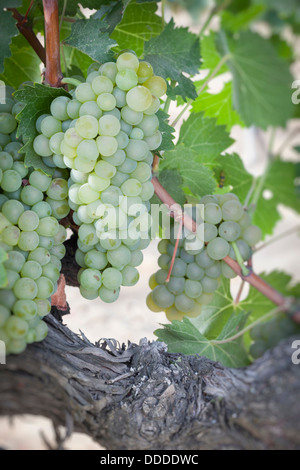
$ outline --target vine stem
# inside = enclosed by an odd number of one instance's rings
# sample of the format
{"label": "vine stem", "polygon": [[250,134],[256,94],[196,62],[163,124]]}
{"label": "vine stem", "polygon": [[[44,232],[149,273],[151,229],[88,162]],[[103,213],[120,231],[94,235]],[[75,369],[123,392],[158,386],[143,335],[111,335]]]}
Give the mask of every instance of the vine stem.
{"label": "vine stem", "polygon": [[53,87],[61,87],[62,85],[61,81],[63,77],[61,72],[60,55],[60,46],[59,23],[58,0],[43,0],[45,26],[46,44],[46,66],[45,79],[46,83]]}
{"label": "vine stem", "polygon": [[43,46],[35,34],[32,29],[27,23],[27,17],[21,15],[16,8],[8,8],[7,10],[12,12],[12,16],[17,21],[16,25],[20,32],[31,46],[38,56],[43,63],[46,64],[46,55],[45,50]]}
{"label": "vine stem", "polygon": [[[289,299],[285,297],[262,279],[251,270],[247,276],[244,276],[241,268],[237,262],[228,256],[226,256],[223,261],[243,280],[248,283],[279,307],[280,307],[282,311],[287,311],[290,307],[290,303]],[[174,208],[170,215],[175,218],[179,218],[181,211],[176,209],[177,205],[175,201],[158,180],[155,176],[152,181],[157,197],[169,208]],[[183,220],[183,225],[195,234],[197,228],[196,223],[191,217],[184,213]],[[294,318],[300,324],[300,315],[295,315]]]}
{"label": "vine stem", "polygon": [[260,245],[252,251],[255,253],[268,246],[271,244],[276,242],[284,238],[293,234],[298,233],[300,234],[300,226],[298,225],[284,232],[264,243]]}

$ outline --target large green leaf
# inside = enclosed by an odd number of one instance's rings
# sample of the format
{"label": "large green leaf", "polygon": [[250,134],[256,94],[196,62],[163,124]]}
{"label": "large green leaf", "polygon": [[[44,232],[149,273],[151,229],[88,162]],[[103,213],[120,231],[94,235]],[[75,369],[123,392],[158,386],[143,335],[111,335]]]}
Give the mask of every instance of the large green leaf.
{"label": "large green leaf", "polygon": [[186,186],[189,190],[190,194],[196,197],[200,197],[204,195],[213,193],[216,187],[216,182],[214,178],[213,171],[198,161],[196,152],[184,145],[177,145],[174,149],[164,153],[164,159],[160,165],[160,169],[177,169],[183,180],[183,187]]}
{"label": "large green leaf", "polygon": [[249,32],[242,32],[238,36],[231,37],[223,32],[219,33],[218,47],[223,56],[228,56],[227,64],[233,75],[233,105],[247,126],[255,125],[264,129],[270,126],[285,126],[288,119],[292,117],[293,107],[291,99],[291,85],[293,80],[289,68],[288,64],[279,57],[269,41],[256,34]]}
{"label": "large green leaf", "polygon": [[210,163],[229,147],[230,147],[233,142],[226,130],[225,126],[218,126],[214,118],[205,117],[203,112],[192,113],[186,121],[182,124],[178,143],[181,144],[197,153],[197,160],[203,163]]}
{"label": "large green leaf", "polygon": [[130,49],[135,51],[138,56],[143,55],[145,41],[148,41],[160,34],[162,30],[162,20],[160,16],[156,15],[157,5],[153,3],[139,4],[132,2],[127,7],[121,22],[116,27],[111,36],[118,44],[120,49]]}
{"label": "large green leaf", "polygon": [[13,37],[17,36],[19,32],[16,24],[16,20],[12,16],[12,11],[4,11],[4,8],[17,8],[22,5],[22,0],[0,0],[0,41],[1,45],[0,52],[0,73],[4,72],[4,59],[10,57],[11,55],[10,45]]}
{"label": "large green leaf", "polygon": [[236,125],[244,126],[244,124],[237,112],[233,109],[232,98],[232,82],[227,82],[221,92],[214,94],[207,91],[200,93],[197,99],[193,102],[192,106],[193,112],[198,112],[203,111],[205,114],[205,116],[214,117],[216,118],[219,125],[225,125],[227,130],[230,131],[233,126]]}
{"label": "large green leaf", "polygon": [[88,18],[90,19],[85,19],[77,20],[72,26],[72,31],[70,36],[65,41],[66,44],[73,47],[86,54],[94,60],[100,63],[112,60],[114,54],[111,49],[117,45],[116,41],[110,38],[109,34],[106,30],[106,24],[100,19]]}
{"label": "large green leaf", "polygon": [[28,167],[32,167],[35,169],[40,169],[49,174],[50,174],[54,171],[45,165],[41,157],[34,152],[32,143],[37,134],[36,125],[36,121],[39,116],[43,114],[49,113],[51,101],[59,96],[71,96],[62,88],[54,88],[35,83],[34,87],[26,85],[21,89],[14,93],[14,97],[19,101],[25,103],[25,106],[21,112],[16,116],[19,121],[18,132],[18,136],[22,136],[24,143],[23,151],[25,154],[25,165]]}
{"label": "large green leaf", "polygon": [[11,86],[16,89],[25,81],[39,82],[41,79],[40,65],[41,61],[22,35],[12,39],[12,43],[10,47],[12,55],[4,60],[4,73],[0,75],[0,79],[6,82],[6,84]]}
{"label": "large green leaf", "polygon": [[193,75],[197,74],[201,64],[200,59],[200,55],[199,38],[194,34],[189,32],[187,28],[179,27],[176,28],[172,19],[159,36],[153,38],[145,44],[145,60],[149,61],[154,68],[156,74],[168,79],[168,78],[178,83],[174,93],[181,96],[185,99],[190,98],[195,99],[197,95],[195,88],[190,79],[183,74]]}
{"label": "large green leaf", "polygon": [[232,191],[238,196],[243,204],[245,200],[253,181],[253,177],[245,168],[243,162],[240,157],[236,154],[226,154],[216,158],[215,162],[215,171],[216,179],[220,180],[221,171],[224,178],[224,186],[232,186]]}
{"label": "large green leaf", "polygon": [[159,127],[160,131],[162,134],[162,142],[158,150],[159,151],[163,151],[170,150],[174,148],[174,144],[173,141],[175,138],[175,134],[174,136],[175,129],[169,125],[168,121],[169,117],[164,111],[160,110],[157,112],[157,116],[159,120]]}
{"label": "large green leaf", "polygon": [[[185,203],[186,199],[185,195],[182,189],[183,179],[179,172],[175,169],[164,169],[159,172],[158,179],[161,184],[165,189],[178,204],[182,205]],[[161,200],[160,200],[155,194],[151,200],[151,204],[162,204]]]}
{"label": "large green leaf", "polygon": [[[210,340],[200,333],[198,329],[193,325],[189,319],[185,318],[181,322],[177,321],[173,321],[171,325],[164,325],[164,329],[159,329],[155,331],[159,341],[162,341],[167,344],[169,353],[180,353],[188,355],[194,355],[198,354],[215,361],[221,362],[224,366],[236,368],[246,366],[249,362],[243,343],[241,338],[222,344],[217,344]],[[215,340],[222,341],[231,337],[245,324],[245,315],[242,313],[232,317],[221,333]]]}
{"label": "large green leaf", "polygon": [[265,5],[257,4],[259,5],[251,5],[246,9],[243,10],[238,13],[233,13],[227,10],[222,13],[222,19],[221,24],[223,28],[234,33],[236,33],[244,29],[247,29],[252,21],[257,19],[265,10]]}

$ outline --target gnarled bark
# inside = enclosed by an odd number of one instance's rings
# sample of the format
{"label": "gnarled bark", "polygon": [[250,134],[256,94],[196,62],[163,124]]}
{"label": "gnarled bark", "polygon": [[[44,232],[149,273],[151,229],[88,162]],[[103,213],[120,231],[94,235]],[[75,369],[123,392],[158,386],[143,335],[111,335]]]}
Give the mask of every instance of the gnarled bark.
{"label": "gnarled bark", "polygon": [[32,345],[20,356],[8,356],[7,366],[0,366],[0,414],[5,416],[26,413],[47,416],[57,425],[65,425],[68,429],[88,434],[103,446],[112,449],[146,449],[181,450],[226,449],[300,449],[300,407],[299,403],[300,367],[291,363],[292,339],[283,342],[251,366],[243,369],[230,369],[205,358],[168,353],[163,343],[141,340],[140,344],[119,345],[115,340],[104,340],[93,346],[84,336],[80,338],[51,315],[47,319],[49,326],[49,336],[41,343]]}

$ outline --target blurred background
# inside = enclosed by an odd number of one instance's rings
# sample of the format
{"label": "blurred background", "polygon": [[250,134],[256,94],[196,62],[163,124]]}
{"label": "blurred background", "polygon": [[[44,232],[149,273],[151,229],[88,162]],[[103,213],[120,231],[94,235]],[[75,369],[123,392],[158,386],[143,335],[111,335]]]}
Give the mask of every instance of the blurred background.
{"label": "blurred background", "polygon": [[[150,340],[155,340],[154,330],[162,323],[167,323],[164,313],[154,313],[148,310],[145,301],[146,294],[149,292],[148,279],[158,268],[157,261],[157,243],[155,239],[144,252],[144,263],[139,267],[140,279],[137,285],[132,288],[122,287],[119,300],[108,306],[100,300],[87,301],[80,296],[78,288],[67,287],[67,297],[71,310],[71,315],[64,317],[64,321],[71,330],[78,333],[82,331],[93,342],[103,338],[115,338],[126,345],[128,341],[138,343],[144,336]],[[299,254],[300,250],[300,217],[293,211],[280,206],[281,219],[277,224],[273,238],[290,229],[298,227],[298,231],[288,237],[270,245],[257,253],[254,258],[254,268],[257,273],[279,269],[292,275],[295,281],[300,280]],[[45,436],[50,445],[55,445],[55,437],[51,423],[46,418],[26,416],[10,419],[0,417],[0,447],[10,449],[46,449]],[[257,176],[263,173],[267,160],[269,133],[253,128],[245,129],[235,126],[230,134],[236,141],[229,151],[237,151],[242,158],[247,170]],[[164,14],[167,21],[173,16],[177,25],[188,26],[194,33],[199,33],[208,16],[209,9],[203,9],[198,17],[192,15],[179,6],[171,9],[169,3]],[[280,149],[288,136],[293,135],[285,149],[282,156],[288,160],[297,160],[297,154],[292,148],[300,143],[300,120],[295,120],[285,129],[281,129],[276,134],[274,149]],[[87,436],[74,433],[65,444],[66,449],[102,449],[94,442]],[[294,46],[297,59],[293,68],[293,74],[300,79],[300,41],[287,26],[283,33],[286,41]],[[253,29],[257,29],[267,35],[268,27],[262,22],[253,25]],[[236,278],[232,283],[232,293],[236,293],[241,283]],[[209,84],[212,91],[221,85],[217,79]],[[171,120],[178,114],[173,103],[170,108]],[[218,27],[217,20],[211,24],[212,30]],[[181,121],[176,128],[177,136]],[[244,297],[247,293],[247,286],[244,291]]]}

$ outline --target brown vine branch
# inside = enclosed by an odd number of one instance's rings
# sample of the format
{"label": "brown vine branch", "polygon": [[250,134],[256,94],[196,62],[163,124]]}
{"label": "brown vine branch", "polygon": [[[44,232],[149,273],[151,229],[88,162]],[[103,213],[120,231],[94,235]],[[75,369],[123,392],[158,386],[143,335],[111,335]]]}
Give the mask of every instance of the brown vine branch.
{"label": "brown vine branch", "polygon": [[27,17],[20,14],[17,9],[13,8],[8,8],[7,10],[12,11],[12,16],[16,19],[17,23],[16,25],[21,33],[25,38],[34,50],[42,62],[46,65],[46,53],[44,48],[39,40],[28,23]]}
{"label": "brown vine branch", "polygon": [[[247,282],[275,304],[281,307],[284,312],[290,309],[291,303],[288,298],[285,297],[262,279],[251,270],[248,276],[244,276],[242,273],[241,268],[237,262],[228,256],[223,259],[240,278],[246,282]],[[175,208],[171,213],[172,217],[180,216],[176,213],[176,203],[175,201],[161,184],[155,176],[152,181],[155,191],[155,193],[162,202],[169,208]],[[196,222],[186,214],[184,214],[183,223],[191,232],[196,232]],[[300,315],[296,312],[292,317],[298,323],[300,323]]]}
{"label": "brown vine branch", "polygon": [[61,87],[62,85],[61,81],[63,77],[61,70],[60,55],[59,21],[58,0],[43,0],[45,26],[46,44],[46,63],[45,82],[53,87]]}

